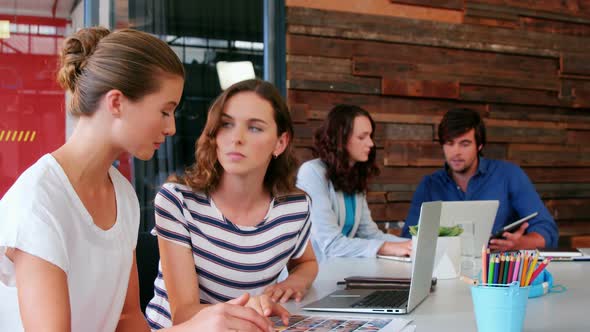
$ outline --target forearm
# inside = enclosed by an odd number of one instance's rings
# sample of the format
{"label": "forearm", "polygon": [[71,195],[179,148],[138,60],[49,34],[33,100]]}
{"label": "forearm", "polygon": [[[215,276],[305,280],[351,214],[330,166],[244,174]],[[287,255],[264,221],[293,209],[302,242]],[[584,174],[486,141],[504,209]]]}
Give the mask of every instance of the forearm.
{"label": "forearm", "polygon": [[546,245],[544,237],[538,233],[534,232],[529,232],[521,237],[520,243],[518,247],[522,249],[529,249],[544,248]]}
{"label": "forearm", "polygon": [[330,245],[325,247],[324,251],[326,256],[341,257],[375,257],[377,253],[385,241],[380,239],[369,239],[353,238],[341,237],[334,241],[330,242]]}
{"label": "forearm", "polygon": [[136,331],[141,332],[149,332],[150,330],[146,321],[143,315],[139,311],[132,314],[122,314],[118,323],[116,330],[116,332],[127,332],[125,331],[134,332]]}
{"label": "forearm", "polygon": [[181,324],[191,319],[195,315],[202,310],[211,305],[209,304],[192,303],[190,304],[179,305],[176,309],[171,304],[171,309],[172,319],[173,325]]}
{"label": "forearm", "polygon": [[543,243],[543,247],[550,248],[557,247],[559,234],[557,226],[550,216],[549,215],[545,217],[530,223],[527,230],[527,234],[536,234],[540,236],[544,239]]}
{"label": "forearm", "polygon": [[289,277],[286,279],[296,279],[302,282],[307,287],[305,288],[310,288],[318,273],[318,265],[316,260],[312,260],[303,262],[296,265],[289,269]]}

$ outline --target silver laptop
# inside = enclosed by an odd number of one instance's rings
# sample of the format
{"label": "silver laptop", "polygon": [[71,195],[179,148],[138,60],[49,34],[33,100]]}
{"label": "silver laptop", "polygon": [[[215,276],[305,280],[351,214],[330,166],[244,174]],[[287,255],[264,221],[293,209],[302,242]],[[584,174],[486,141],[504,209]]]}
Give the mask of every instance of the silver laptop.
{"label": "silver laptop", "polygon": [[364,313],[404,314],[410,312],[428,296],[431,287],[433,267],[442,206],[442,201],[422,203],[416,247],[415,260],[412,267],[411,283],[409,289],[398,289],[394,290],[382,289],[359,289],[341,290],[334,292],[318,301],[312,303],[303,308],[304,310]]}
{"label": "silver laptop", "polygon": [[442,203],[441,219],[440,226],[450,226],[461,225],[465,231],[460,235],[461,239],[462,255],[467,256],[481,257],[481,252],[482,246],[486,245],[489,241],[499,205],[499,200],[480,200],[478,201],[446,201]]}

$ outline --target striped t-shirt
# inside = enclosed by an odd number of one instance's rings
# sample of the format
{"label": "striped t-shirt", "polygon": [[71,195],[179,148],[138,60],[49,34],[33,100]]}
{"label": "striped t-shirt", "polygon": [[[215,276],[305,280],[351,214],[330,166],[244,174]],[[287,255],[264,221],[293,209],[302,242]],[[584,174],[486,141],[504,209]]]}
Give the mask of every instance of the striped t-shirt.
{"label": "striped t-shirt", "polygon": [[[308,196],[302,193],[291,194],[273,198],[266,215],[258,226],[238,226],[223,216],[209,196],[203,193],[195,192],[189,187],[174,183],[165,183],[155,198],[155,208],[156,232],[158,236],[175,243],[192,249],[199,286],[201,303],[213,303],[224,302],[237,297],[246,292],[255,295],[261,294],[266,287],[275,283],[279,275],[290,259],[299,258],[305,250],[310,234],[310,202]],[[154,283],[154,296],[146,308],[146,315],[152,330],[172,326],[166,289],[160,264],[158,275]]]}

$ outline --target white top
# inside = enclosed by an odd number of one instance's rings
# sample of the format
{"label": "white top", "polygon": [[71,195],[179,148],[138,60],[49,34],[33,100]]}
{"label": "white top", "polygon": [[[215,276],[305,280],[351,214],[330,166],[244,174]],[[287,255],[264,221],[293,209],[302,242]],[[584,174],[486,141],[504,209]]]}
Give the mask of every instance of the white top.
{"label": "white top", "polygon": [[[158,236],[181,246],[191,249],[198,279],[200,299],[202,303],[213,303],[224,302],[239,296],[245,292],[255,295],[261,294],[266,287],[275,283],[281,272],[290,260],[298,258],[304,253],[310,235],[309,198],[303,193],[296,193],[274,197],[264,218],[255,226],[240,226],[227,219],[215,205],[211,197],[201,192],[193,192],[190,187],[174,183],[165,183],[155,198],[155,211],[156,231]],[[167,290],[160,265],[159,273],[154,285],[155,295],[146,308],[146,316],[152,329],[172,326]]]}
{"label": "white top", "polygon": [[23,173],[0,201],[0,325],[2,331],[23,331],[16,293],[14,264],[5,256],[6,249],[12,247],[41,258],[61,268],[67,275],[71,313],[71,331],[114,331],[118,323],[126,294],[139,225],[139,205],[133,186],[113,167],[108,171],[116,193],[117,217],[115,224],[107,231],[97,227],[72,186],[63,170],[53,156],[48,153]]}

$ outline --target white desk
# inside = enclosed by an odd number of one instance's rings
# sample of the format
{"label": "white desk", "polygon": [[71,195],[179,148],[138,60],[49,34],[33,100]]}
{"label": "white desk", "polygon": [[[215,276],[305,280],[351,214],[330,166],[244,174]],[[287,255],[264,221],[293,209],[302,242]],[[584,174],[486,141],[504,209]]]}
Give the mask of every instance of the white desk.
{"label": "white desk", "polygon": [[[529,299],[524,327],[524,331],[590,331],[590,274],[590,262],[552,262],[548,268],[554,278],[554,283],[566,286],[568,290],[563,293],[551,293],[538,298]],[[436,290],[410,314],[398,317],[413,319],[418,331],[467,331],[472,332],[477,330],[469,285],[456,279],[450,280],[438,280]],[[320,265],[320,272],[312,288],[300,305],[290,301],[286,306],[291,312],[309,315],[334,315],[351,316],[351,314],[337,314],[303,311],[301,307],[326,295],[342,286],[337,286],[335,282],[351,275],[376,276],[390,276],[409,277],[411,270],[411,264],[384,260],[348,258],[332,258]],[[389,316],[376,314],[368,316],[380,317]]]}

